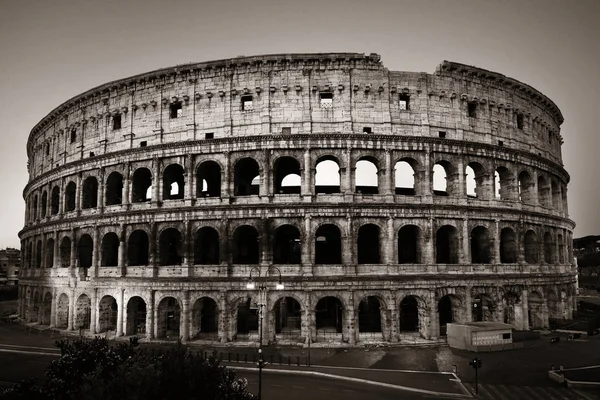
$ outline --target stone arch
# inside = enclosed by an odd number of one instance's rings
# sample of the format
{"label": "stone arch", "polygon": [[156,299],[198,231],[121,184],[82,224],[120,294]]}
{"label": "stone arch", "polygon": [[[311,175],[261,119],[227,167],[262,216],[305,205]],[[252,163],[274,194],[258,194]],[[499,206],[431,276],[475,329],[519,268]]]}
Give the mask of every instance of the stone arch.
{"label": "stone arch", "polygon": [[532,291],[534,292],[529,293],[527,298],[528,304],[528,313],[529,329],[539,329],[547,327],[547,323],[543,308],[544,300],[541,294],[536,291]]}
{"label": "stone arch", "polygon": [[183,242],[181,232],[176,228],[167,228],[161,231],[159,235],[159,265],[163,266],[172,265],[181,265],[182,263]]}
{"label": "stone arch", "polygon": [[33,244],[31,240],[28,242],[27,249],[27,262],[28,268],[32,268],[33,266],[34,261],[33,258]]}
{"label": "stone arch", "polygon": [[139,296],[132,296],[127,303],[127,314],[125,334],[128,335],[146,335],[147,305],[144,299]]}
{"label": "stone arch", "polygon": [[198,166],[196,174],[196,197],[221,197],[221,167],[216,161],[208,160],[203,162]]}
{"label": "stone arch", "polygon": [[343,316],[344,307],[342,302],[337,296],[326,296],[321,298],[320,298],[315,307],[315,325],[317,333],[317,340],[325,340],[331,338],[341,339],[344,321],[344,314]]}
{"label": "stone arch", "polygon": [[341,180],[340,165],[339,159],[331,155],[326,155],[317,159],[315,166],[315,193],[317,194],[340,193],[340,184]]}
{"label": "stone arch", "polygon": [[486,199],[485,186],[485,182],[487,174],[485,169],[480,163],[471,161],[473,162],[469,162],[465,168],[465,183],[466,185],[465,192],[468,197],[472,197],[482,199]]}
{"label": "stone arch", "polygon": [[302,246],[300,230],[292,225],[286,224],[278,227],[274,230],[273,251],[273,260],[274,264],[301,264]]}
{"label": "stone arch", "polygon": [[258,264],[260,259],[260,253],[259,234],[257,230],[254,226],[246,225],[242,225],[237,227],[233,233],[232,260],[233,264]]}
{"label": "stone arch", "polygon": [[513,177],[509,169],[503,166],[496,167],[494,174],[494,197],[499,200],[508,200],[512,199],[512,191]]}
{"label": "stone arch", "polygon": [[529,264],[535,264],[539,262],[539,247],[538,243],[537,234],[532,230],[528,230],[524,236],[524,254],[525,262]]}
{"label": "stone arch", "polygon": [[236,339],[240,340],[249,339],[251,335],[257,335],[259,330],[259,306],[249,297],[244,301],[238,300],[235,308],[236,316]]}
{"label": "stone arch", "polygon": [[77,299],[75,306],[75,318],[73,326],[76,329],[90,329],[91,317],[91,300],[87,294],[81,294]]}
{"label": "stone arch", "polygon": [[444,196],[454,195],[456,191],[457,179],[456,169],[451,163],[445,160],[440,160],[434,164],[431,172],[432,176],[431,180],[433,189],[433,195]]}
{"label": "stone arch", "polygon": [[378,179],[379,169],[378,167],[379,163],[377,159],[371,156],[363,156],[358,159],[355,165],[355,189],[356,193],[367,194],[378,194],[379,190],[378,187],[379,183]]}
{"label": "stone arch", "polygon": [[68,326],[68,321],[70,312],[69,311],[69,298],[67,294],[63,293],[58,297],[56,312],[56,324],[55,324],[58,329],[66,329]]}
{"label": "stone arch", "polygon": [[516,263],[518,259],[517,257],[518,253],[518,248],[517,237],[515,231],[510,228],[506,227],[501,230],[500,245],[500,263]]}
{"label": "stone arch", "polygon": [[105,197],[106,206],[122,204],[123,196],[123,175],[116,171],[112,171],[107,178],[106,182]]}
{"label": "stone arch", "polygon": [[35,221],[36,220],[38,219],[38,196],[36,193],[33,197],[32,210],[32,216],[31,220]]}
{"label": "stone arch", "polygon": [[180,335],[180,328],[181,308],[179,300],[171,296],[165,296],[160,301],[157,308],[157,320],[156,322],[157,338],[172,339],[178,339]]}
{"label": "stone arch", "polygon": [[558,234],[557,236],[558,248],[558,260],[559,264],[564,264],[565,262],[565,243],[564,238],[562,234]]}
{"label": "stone arch", "polygon": [[32,322],[38,322],[40,311],[41,301],[40,294],[38,290],[34,290],[32,297],[32,311],[30,314],[29,321]]}
{"label": "stone arch", "polygon": [[560,302],[558,297],[554,289],[548,288],[545,293],[546,303],[547,301],[548,317],[551,319],[562,319],[560,309]]}
{"label": "stone arch", "polygon": [[131,266],[141,266],[149,264],[149,243],[148,234],[143,230],[135,230],[129,235],[128,242],[126,249],[127,249],[128,265]]}
{"label": "stone arch", "polygon": [[64,202],[65,208],[65,212],[75,211],[76,201],[76,186],[75,182],[71,181],[69,181],[66,186],[65,191],[65,200],[64,198],[65,204]]}
{"label": "stone arch", "polygon": [[116,299],[112,296],[108,295],[103,296],[98,304],[98,333],[117,330],[117,325],[118,307]]}
{"label": "stone arch", "polygon": [[411,158],[403,158],[396,162],[394,169],[394,180],[395,194],[400,195],[415,195],[416,191],[415,172],[418,167],[417,161]]}
{"label": "stone arch", "polygon": [[323,224],[319,226],[315,233],[315,264],[342,264],[342,250],[341,231],[337,225],[329,223],[330,224]]}
{"label": "stone arch", "polygon": [[290,156],[283,156],[276,159],[274,163],[273,177],[274,181],[273,184],[274,194],[301,194],[301,170],[299,161],[295,158]]}
{"label": "stone arch", "polygon": [[41,200],[41,211],[40,209],[41,214],[41,218],[45,218],[46,216],[47,207],[48,199],[48,193],[45,189],[42,193]]}
{"label": "stone arch", "polygon": [[382,316],[381,310],[385,308],[380,296],[366,296],[358,303],[358,329],[359,333],[379,333],[378,339],[382,339],[381,335],[383,331]]}
{"label": "stone arch", "polygon": [[42,242],[39,238],[36,242],[35,262],[35,264],[36,268],[40,268],[42,263]]}
{"label": "stone arch", "polygon": [[52,188],[51,197],[51,215],[55,215],[58,214],[59,210],[60,200],[60,189],[57,185]]}
{"label": "stone arch", "polygon": [[102,241],[102,249],[101,266],[118,266],[119,256],[119,249],[120,243],[119,238],[115,232],[109,232],[103,236]]}
{"label": "stone arch", "polygon": [[401,334],[412,333],[417,333],[423,337],[427,337],[428,335],[426,331],[427,326],[426,322],[427,314],[427,306],[424,300],[420,296],[414,295],[405,295],[400,301],[398,311],[399,309],[399,331]]}
{"label": "stone arch", "polygon": [[397,251],[399,264],[417,264],[421,263],[421,252],[419,238],[421,234],[420,229],[417,225],[404,225],[398,230]]}
{"label": "stone arch", "polygon": [[52,305],[53,300],[51,292],[46,292],[43,298],[41,320],[42,321],[40,321],[42,325],[50,325],[51,321]]}
{"label": "stone arch", "polygon": [[219,234],[217,230],[209,226],[205,226],[198,229],[195,234],[194,243],[194,264],[199,265],[216,265],[220,263],[219,257],[220,253],[220,249]]}
{"label": "stone arch", "polygon": [[519,173],[518,178],[518,184],[519,200],[524,203],[530,204],[534,204],[534,184],[533,179],[531,175],[528,171],[524,170]]}
{"label": "stone arch", "polygon": [[94,246],[92,237],[88,234],[84,234],[78,239],[77,252],[78,262],[80,268],[89,268],[92,266],[93,258],[93,252]]}
{"label": "stone arch", "polygon": [[496,304],[493,299],[491,295],[485,292],[479,292],[472,296],[472,321],[476,322],[485,321],[493,321],[496,309]]}
{"label": "stone arch", "polygon": [[456,295],[452,294],[446,294],[438,300],[437,307],[438,314],[439,332],[440,336],[447,336],[447,324],[450,323],[458,322],[458,315],[460,311],[460,301]]}
{"label": "stone arch", "polygon": [[549,180],[543,175],[541,173],[538,177],[538,201],[539,205],[550,208],[552,206],[551,189]]}
{"label": "stone arch", "polygon": [[82,209],[96,208],[98,203],[98,179],[94,176],[89,176],[83,181],[82,192]]}
{"label": "stone arch", "polygon": [[49,238],[46,242],[45,261],[45,267],[48,268],[53,268],[54,266],[54,252],[55,242],[53,238]]}
{"label": "stone arch", "polygon": [[554,179],[552,179],[551,182],[551,186],[552,206],[553,208],[560,211],[562,210],[562,196],[561,189],[562,189],[559,183]]}
{"label": "stone arch", "polygon": [[555,252],[556,254],[556,243],[553,241],[551,232],[545,232],[543,240],[544,240],[544,262],[550,264],[554,264],[556,261]]}
{"label": "stone arch", "polygon": [[440,264],[457,264],[459,261],[459,241],[457,229],[451,225],[445,225],[437,229],[435,238],[436,258],[436,263]]}
{"label": "stone arch", "polygon": [[471,263],[476,264],[490,264],[492,261],[492,254],[493,240],[489,231],[485,226],[477,226],[471,230],[470,238],[471,258]]}
{"label": "stone arch", "polygon": [[260,170],[258,162],[254,159],[250,157],[244,157],[236,161],[234,168],[234,196],[243,196],[258,195],[260,192]]}
{"label": "stone arch", "polygon": [[220,311],[217,303],[212,297],[204,296],[199,298],[193,303],[192,310],[192,337],[196,339],[213,339],[218,336],[219,326],[219,319]]}
{"label": "stone arch", "polygon": [[132,181],[132,202],[143,202],[150,201],[152,197],[152,191],[153,179],[152,174],[149,169],[144,167],[140,167],[134,171]]}
{"label": "stone arch", "polygon": [[274,304],[273,310],[274,320],[274,331],[277,337],[283,339],[299,341],[301,336],[302,322],[302,313],[303,309],[300,301],[293,296],[285,295],[287,296],[281,296]]}
{"label": "stone arch", "polygon": [[168,200],[183,199],[185,191],[185,169],[179,164],[175,163],[167,166],[163,172],[163,199]]}
{"label": "stone arch", "polygon": [[380,237],[380,229],[378,225],[370,223],[362,225],[358,230],[357,239],[357,264],[379,264],[383,261],[381,260]]}
{"label": "stone arch", "polygon": [[64,236],[61,241],[60,244],[59,250],[60,254],[59,253],[60,259],[60,267],[69,267],[71,263],[71,240],[69,236]]}

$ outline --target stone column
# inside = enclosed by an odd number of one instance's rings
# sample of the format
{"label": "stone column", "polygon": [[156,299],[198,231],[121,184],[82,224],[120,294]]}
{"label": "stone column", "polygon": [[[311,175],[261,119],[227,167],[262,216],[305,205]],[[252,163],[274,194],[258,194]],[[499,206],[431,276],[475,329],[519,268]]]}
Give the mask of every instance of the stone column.
{"label": "stone column", "polygon": [[65,211],[65,178],[63,177],[60,182],[59,204],[59,210],[58,212],[59,218],[63,218],[62,217]]}
{"label": "stone column", "polygon": [[224,153],[225,158],[225,162],[224,169],[221,173],[222,174],[222,178],[221,197],[228,198],[233,195],[234,192],[231,187],[231,183],[230,178],[231,174],[230,167],[230,162],[229,151]]}
{"label": "stone column", "polygon": [[434,246],[435,240],[435,233],[434,229],[433,218],[427,218],[425,221],[425,225],[419,233],[419,242],[420,258],[420,262],[427,265],[436,263],[435,250]]}
{"label": "stone column", "polygon": [[190,304],[189,291],[185,290],[182,294],[182,299],[181,320],[180,339],[184,342],[188,341],[190,336],[189,337],[190,329]]}
{"label": "stone column", "polygon": [[523,289],[522,292],[521,298],[522,320],[522,329],[525,330],[529,330],[529,322],[528,301],[528,294],[527,289]]}
{"label": "stone column", "polygon": [[497,219],[496,218],[494,228],[495,226],[493,246],[494,244],[493,263],[496,264],[500,264],[501,262],[501,253],[500,255],[501,247],[500,248],[501,240],[501,235],[499,227],[499,222],[501,222]]}
{"label": "stone column", "polygon": [[119,292],[117,302],[118,309],[117,318],[116,336],[118,337],[123,336],[123,331],[124,313],[125,309],[124,302],[124,289],[123,288],[119,290]]}
{"label": "stone column", "polygon": [[122,205],[123,203],[127,209],[132,201],[130,197],[132,180],[131,177],[131,170],[130,163],[128,162],[124,165],[123,182]]}
{"label": "stone column", "polygon": [[82,207],[83,188],[82,187],[82,176],[81,172],[77,174],[76,185],[76,192],[75,196],[76,198],[75,211],[78,215],[81,213]]}
{"label": "stone column", "polygon": [[342,263],[347,270],[346,274],[355,275],[355,265],[356,261],[354,255],[354,240],[352,228],[352,220],[349,216],[345,221],[345,226],[342,227],[342,239],[341,237],[342,245]]}
{"label": "stone column", "polygon": [[126,250],[126,240],[125,242],[126,234],[126,226],[121,224],[120,229],[119,237],[118,260],[118,265],[120,273],[120,276],[125,276],[126,274],[127,255]]}
{"label": "stone column", "polygon": [[465,313],[465,317],[464,322],[472,322],[472,303],[471,288],[472,287],[469,286],[465,287],[465,307],[464,311]]}
{"label": "stone column", "polygon": [[53,264],[54,268],[59,268],[60,266],[60,252],[59,233],[58,231],[54,231],[54,235]]}
{"label": "stone column", "polygon": [[345,173],[343,177],[342,176],[340,184],[342,185],[340,192],[346,195],[352,195],[354,192],[352,182],[353,177],[355,174],[355,168],[356,167],[352,166],[351,150],[347,149],[344,154],[345,158]]}
{"label": "stone column", "polygon": [[185,160],[185,171],[184,178],[186,183],[185,190],[184,199],[186,204],[193,204],[193,200],[195,200],[195,193],[194,189],[195,183],[194,164],[193,166],[194,159],[192,154],[187,154]]}
{"label": "stone column", "polygon": [[466,198],[466,188],[465,177],[466,173],[463,159],[460,157],[458,161],[457,173],[458,175],[458,190],[454,190],[451,194],[448,190],[449,194],[461,198]]}
{"label": "stone column", "polygon": [[105,189],[105,169],[101,167],[100,171],[98,179],[99,179],[98,185],[97,196],[97,206],[100,213],[102,213],[104,209],[105,201],[105,195],[104,197]]}
{"label": "stone column", "polygon": [[95,334],[97,333],[98,315],[98,309],[97,288],[94,288],[91,293],[90,303],[91,307],[90,318],[90,332],[91,334]]}
{"label": "stone column", "polygon": [[155,300],[155,291],[150,289],[149,301],[147,306],[146,321],[146,337],[149,339],[155,339],[155,315],[156,311]]}
{"label": "stone column", "polygon": [[188,219],[183,221],[184,228],[183,243],[182,247],[183,254],[182,263],[182,267],[186,268],[186,271],[184,271],[184,275],[191,276],[193,269],[193,264],[194,258],[193,251],[192,232],[191,223]]}
{"label": "stone column", "polygon": [[152,197],[151,202],[153,206],[159,206],[162,204],[161,191],[162,193],[161,186],[162,182],[160,165],[161,163],[159,158],[155,157],[152,162],[153,172],[153,178]]}
{"label": "stone column", "polygon": [[384,165],[379,169],[378,174],[380,177],[378,184],[379,188],[378,187],[379,193],[387,197],[391,202],[393,198],[392,196],[395,194],[394,170],[392,165],[391,157],[391,153],[389,149],[386,148],[384,158]]}
{"label": "stone column", "polygon": [[304,167],[302,173],[302,188],[301,188],[303,196],[310,196],[314,193],[313,188],[312,178],[315,170],[313,168],[310,157],[310,150],[305,148],[304,155]]}
{"label": "stone column", "polygon": [[77,255],[77,241],[76,232],[74,228],[72,231],[71,249],[70,258],[70,276],[74,277],[76,273],[77,269],[77,261],[76,263]]}
{"label": "stone column", "polygon": [[58,299],[57,296],[57,288],[53,286],[52,291],[51,314],[50,319],[50,327],[55,327],[56,325],[56,315]]}
{"label": "stone column", "polygon": [[356,312],[352,304],[347,310],[344,310],[344,323],[342,331],[342,341],[346,341],[348,344],[352,345],[356,344],[357,339],[356,318]]}
{"label": "stone column", "polygon": [[304,227],[303,232],[301,237],[302,249],[301,257],[302,267],[302,272],[303,276],[313,276],[313,257],[314,241],[312,235],[311,215],[304,215]]}
{"label": "stone column", "polygon": [[389,340],[393,343],[397,343],[399,340],[399,316],[397,306],[397,301],[395,295],[391,296],[390,303],[388,306],[389,311],[389,321],[390,325],[389,328],[390,336]]}
{"label": "stone column", "polygon": [[93,247],[91,271],[90,275],[93,277],[98,277],[98,269],[101,262],[101,240],[99,236],[99,229],[97,225],[96,225],[93,232]]}
{"label": "stone column", "polygon": [[71,293],[69,297],[69,303],[68,324],[68,330],[70,331],[74,330],[74,321],[76,314],[75,304],[76,304],[75,294],[74,290],[71,290]]}
{"label": "stone column", "polygon": [[469,220],[467,218],[463,218],[462,223],[462,230],[461,241],[462,247],[461,251],[459,255],[459,263],[463,264],[467,264],[471,263],[470,250],[469,252],[470,246],[470,237],[468,224]]}
{"label": "stone column", "polygon": [[432,291],[430,301],[430,332],[429,330],[430,339],[434,340],[438,339],[440,333],[439,320],[439,311],[435,299],[435,292]]}
{"label": "stone column", "polygon": [[158,262],[157,239],[157,228],[155,223],[151,221],[150,226],[149,249],[149,263],[153,270],[153,277],[158,276]]}
{"label": "stone column", "polygon": [[383,256],[382,263],[390,265],[391,264],[397,264],[397,258],[395,249],[397,248],[396,244],[394,232],[394,220],[392,216],[389,216],[387,221],[386,230],[386,234],[383,239],[382,244],[383,252]]}
{"label": "stone column", "polygon": [[227,316],[228,316],[230,312],[227,306],[226,297],[225,292],[221,292],[221,298],[217,300],[218,305],[219,309],[218,326],[218,337],[220,343],[226,343],[228,340],[228,323],[227,325],[228,320]]}

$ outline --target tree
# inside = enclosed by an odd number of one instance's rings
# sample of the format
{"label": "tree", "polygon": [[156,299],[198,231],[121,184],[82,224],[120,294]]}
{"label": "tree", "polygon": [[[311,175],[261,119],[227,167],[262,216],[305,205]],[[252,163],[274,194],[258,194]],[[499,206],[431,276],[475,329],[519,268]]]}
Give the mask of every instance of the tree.
{"label": "tree", "polygon": [[219,400],[252,400],[256,397],[247,391],[246,381],[235,377],[235,372],[222,366],[214,355],[206,358],[192,352],[180,343],[158,352],[138,348],[136,340],[111,346],[106,339],[98,337],[92,340],[60,341],[56,344],[61,350],[61,357],[50,365],[46,373],[46,380],[42,385],[30,380],[0,393],[0,399],[63,400],[110,400],[114,399],[135,400],[160,400],[174,398],[182,398],[194,400],[212,399]]}

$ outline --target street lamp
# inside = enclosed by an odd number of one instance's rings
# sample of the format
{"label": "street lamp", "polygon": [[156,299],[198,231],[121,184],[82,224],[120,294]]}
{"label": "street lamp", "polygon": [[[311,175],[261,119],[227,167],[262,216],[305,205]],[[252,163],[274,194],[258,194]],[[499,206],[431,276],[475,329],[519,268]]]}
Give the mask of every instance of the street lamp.
{"label": "street lamp", "polygon": [[267,279],[271,270],[275,270],[279,276],[279,280],[275,287],[276,290],[284,290],[284,285],[281,279],[281,271],[276,267],[272,266],[267,268],[264,276],[261,276],[261,270],[257,267],[253,267],[250,271],[249,281],[246,285],[246,289],[250,290],[254,290],[258,287],[253,279],[252,273],[256,271],[259,275],[254,278],[258,281],[259,299],[258,305],[259,307],[259,347],[258,351],[259,355],[259,359],[257,365],[259,369],[258,395],[258,399],[261,400],[262,384],[262,369],[266,364],[263,359],[262,349],[263,335],[263,316],[266,297],[268,290],[267,283]]}

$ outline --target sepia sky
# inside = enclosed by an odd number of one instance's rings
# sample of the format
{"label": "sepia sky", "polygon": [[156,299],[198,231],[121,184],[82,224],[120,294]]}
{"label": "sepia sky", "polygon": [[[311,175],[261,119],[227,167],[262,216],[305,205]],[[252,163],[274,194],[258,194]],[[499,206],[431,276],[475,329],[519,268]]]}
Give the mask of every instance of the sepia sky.
{"label": "sepia sky", "polygon": [[356,52],[381,54],[384,66],[392,70],[432,72],[445,59],[495,71],[529,84],[551,98],[561,110],[565,118],[561,133],[566,141],[562,148],[565,167],[571,176],[568,192],[570,217],[576,222],[575,237],[600,233],[600,178],[595,168],[599,156],[600,136],[595,121],[600,112],[600,0],[415,0],[411,1],[389,0],[235,0],[138,0],[52,0],[0,0],[0,180],[2,191],[0,214],[0,247],[19,247],[18,233],[24,222],[22,190],[27,182],[26,140],[31,128],[50,111],[69,98],[105,82],[177,64],[251,55],[300,52]]}

